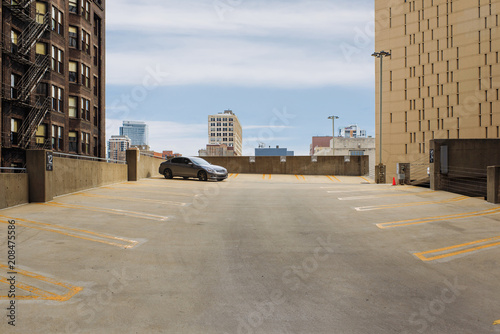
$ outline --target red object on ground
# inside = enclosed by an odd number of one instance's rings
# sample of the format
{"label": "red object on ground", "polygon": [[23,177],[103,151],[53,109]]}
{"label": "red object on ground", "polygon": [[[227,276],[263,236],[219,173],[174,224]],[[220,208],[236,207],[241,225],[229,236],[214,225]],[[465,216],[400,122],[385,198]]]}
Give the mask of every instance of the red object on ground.
{"label": "red object on ground", "polygon": [[391,185],[396,186],[396,180],[394,176],[393,179],[393,184]]}

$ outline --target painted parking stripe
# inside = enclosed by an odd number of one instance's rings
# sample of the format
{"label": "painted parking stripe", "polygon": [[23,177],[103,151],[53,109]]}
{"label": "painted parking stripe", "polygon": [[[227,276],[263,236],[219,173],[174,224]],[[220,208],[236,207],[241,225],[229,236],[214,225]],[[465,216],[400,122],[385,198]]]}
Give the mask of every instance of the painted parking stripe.
{"label": "painted parking stripe", "polygon": [[[167,196],[186,197],[195,197],[200,195],[195,194],[175,193],[168,191],[169,192],[157,190],[159,191],[149,190],[140,190],[134,189],[133,192],[136,193],[149,193],[162,194]],[[117,186],[113,187],[101,187],[98,189],[107,189],[111,190],[122,189],[129,189],[130,191],[130,187],[120,187]]]}
{"label": "painted parking stripe", "polygon": [[300,181],[301,179],[305,181],[306,180],[304,176],[302,175],[295,175],[296,178],[298,178],[296,179]]}
{"label": "painted parking stripe", "polygon": [[371,181],[366,178],[362,177],[359,177],[366,182],[371,183]]}
{"label": "painted parking stripe", "polygon": [[[84,289],[70,284],[59,282],[51,278],[45,277],[39,274],[17,269],[16,271],[16,288],[24,291],[28,295],[16,295],[16,300],[48,300],[62,302],[67,301]],[[0,282],[9,285],[8,279],[9,275],[5,274],[10,271],[7,265],[0,264],[1,273],[0,274]],[[0,296],[0,300],[10,299],[8,296]],[[44,287],[43,290],[35,285],[40,285]]]}
{"label": "painted parking stripe", "polygon": [[465,213],[439,216],[414,219],[383,223],[377,224],[376,226],[382,229],[410,226],[415,225],[436,222],[474,217],[478,217],[496,214],[500,214],[500,208],[495,208],[497,209],[492,209]]}
{"label": "painted parking stripe", "polygon": [[332,178],[338,182],[342,183],[340,182],[342,182],[340,179],[333,175],[331,175]]}
{"label": "painted parking stripe", "polygon": [[437,204],[441,204],[455,202],[464,200],[470,198],[466,196],[461,196],[455,198],[439,201],[412,202],[408,203],[396,204],[380,205],[376,206],[372,206],[356,207],[355,210],[358,211],[368,211],[388,209],[396,208],[400,208],[414,206],[428,205]]}
{"label": "painted parking stripe", "polygon": [[[14,218],[18,226],[40,230],[48,232],[56,233],[67,236],[81,239],[105,244],[121,248],[128,249],[135,247],[140,242],[133,240],[120,237],[107,235],[87,230],[80,229],[57,225],[39,222],[18,218]],[[8,224],[9,218],[5,216],[0,216],[0,223]]]}
{"label": "painted parking stripe", "polygon": [[114,199],[124,201],[135,201],[133,202],[140,201],[163,204],[177,206],[184,206],[188,204],[186,203],[170,201],[156,200],[151,199],[135,198],[116,196],[110,196],[93,194],[85,193],[76,193],[75,196],[81,196],[97,198]]}
{"label": "painted parking stripe", "polygon": [[462,244],[434,250],[423,252],[418,253],[414,253],[414,255],[423,261],[427,262],[446,258],[469,253],[473,253],[485,249],[500,246],[500,236],[484,239]]}
{"label": "painted parking stripe", "polygon": [[389,197],[393,197],[408,196],[425,194],[430,193],[434,193],[434,191],[421,191],[423,192],[406,193],[402,193],[386,195],[377,195],[357,196],[347,197],[337,198],[340,200],[345,201],[354,200],[375,199]]}
{"label": "painted parking stripe", "polygon": [[42,205],[56,207],[84,210],[112,214],[127,216],[135,218],[139,218],[149,220],[161,221],[165,221],[169,219],[169,217],[137,212],[118,209],[87,206],[82,205],[66,204],[55,202],[48,202],[46,203],[38,203],[38,205]]}
{"label": "painted parking stripe", "polygon": [[500,325],[500,319],[498,320],[497,320],[492,324],[495,325]]}

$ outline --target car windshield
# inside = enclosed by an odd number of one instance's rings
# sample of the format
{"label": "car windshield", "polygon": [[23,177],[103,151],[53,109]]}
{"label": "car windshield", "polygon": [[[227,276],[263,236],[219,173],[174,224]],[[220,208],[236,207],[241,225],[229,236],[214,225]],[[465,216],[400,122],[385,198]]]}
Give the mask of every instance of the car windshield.
{"label": "car windshield", "polygon": [[211,165],[210,163],[205,160],[201,158],[190,158],[192,162],[196,164],[197,165],[203,166],[207,166]]}

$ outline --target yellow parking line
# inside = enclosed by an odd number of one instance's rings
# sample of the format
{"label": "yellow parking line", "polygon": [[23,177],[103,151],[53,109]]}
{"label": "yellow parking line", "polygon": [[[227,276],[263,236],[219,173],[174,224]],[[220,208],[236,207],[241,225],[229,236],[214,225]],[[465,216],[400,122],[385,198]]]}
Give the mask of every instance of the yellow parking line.
{"label": "yellow parking line", "polygon": [[403,194],[399,193],[399,194],[379,195],[374,195],[358,196],[346,197],[339,198],[337,199],[345,201],[354,200],[371,199],[375,199],[389,197],[393,197],[408,196],[425,194],[430,193],[434,193],[434,191],[420,191],[422,192],[407,193]]}
{"label": "yellow parking line", "polygon": [[[16,283],[16,287],[20,289],[35,294],[31,296],[16,296],[16,299],[21,300],[35,299],[42,300],[51,300],[61,302],[67,301],[68,300],[78,293],[83,290],[83,288],[60,282],[56,281],[53,279],[37,274],[22,270],[16,270],[16,278],[19,280]],[[61,295],[41,289],[22,283],[23,278],[22,276],[32,278],[38,281],[44,282],[44,286],[48,284],[57,286],[68,290],[67,294]],[[4,277],[0,277],[0,282],[7,284],[9,284],[8,280]],[[0,264],[0,268],[4,269],[9,270],[8,266]],[[0,299],[9,299],[8,296],[0,296]],[[20,275],[21,277],[17,276]]]}
{"label": "yellow parking line", "polygon": [[229,178],[230,178],[234,175],[232,174],[233,173],[229,174]]}
{"label": "yellow parking line", "polygon": [[295,176],[298,180],[302,180],[301,179],[305,181],[307,179],[303,176],[305,175],[295,175]]}
{"label": "yellow parking line", "polygon": [[461,201],[470,198],[466,196],[461,196],[455,198],[439,201],[414,202],[398,204],[394,204],[384,205],[374,206],[356,207],[355,210],[358,211],[365,211],[380,210],[385,209],[398,208],[414,206],[428,205],[435,204],[440,204]]}
{"label": "yellow parking line", "polygon": [[[136,193],[145,193],[158,194],[162,194],[167,196],[186,197],[196,197],[196,195],[192,194],[173,193],[171,192],[162,191],[144,190],[138,190],[134,189],[133,192]],[[130,191],[130,187],[100,187],[103,189],[107,189],[111,190],[116,189],[129,189]],[[87,194],[85,193],[79,193],[75,195],[82,194]]]}
{"label": "yellow parking line", "polygon": [[[20,226],[51,232],[80,239],[102,243],[118,247],[127,249],[135,247],[138,243],[138,241],[126,239],[121,237],[111,236],[98,233],[86,230],[62,226],[27,220],[18,218],[13,218],[16,220],[16,224]],[[5,216],[0,216],[0,223],[8,224],[9,219]]]}
{"label": "yellow parking line", "polygon": [[39,205],[43,205],[57,207],[76,209],[91,211],[112,214],[128,216],[136,218],[140,218],[149,220],[164,221],[168,219],[168,217],[137,212],[117,209],[107,208],[103,208],[87,206],[70,204],[66,204],[55,202],[48,202],[46,203],[38,203]]}
{"label": "yellow parking line", "polygon": [[332,175],[331,177],[335,179],[336,181],[341,182],[343,182],[341,180],[336,177],[337,176]]}
{"label": "yellow parking line", "polygon": [[238,174],[235,174],[233,178],[237,178],[239,176],[239,172]]}
{"label": "yellow parking line", "polygon": [[[423,252],[413,254],[423,261],[427,262],[454,256],[467,253],[473,252],[484,249],[494,247],[500,245],[500,236],[484,239],[462,244],[444,248]],[[442,253],[457,249],[462,249],[455,252],[441,254],[429,257],[424,255]],[[479,244],[484,244],[479,246],[474,246]],[[469,247],[473,245],[474,247]]]}
{"label": "yellow parking line", "polygon": [[263,174],[262,179],[265,180],[266,176],[266,174]]}
{"label": "yellow parking line", "polygon": [[371,182],[371,181],[363,177],[360,177],[360,178],[369,183]]}
{"label": "yellow parking line", "polygon": [[113,199],[129,201],[142,201],[154,203],[165,204],[179,206],[183,206],[187,205],[186,203],[169,201],[156,200],[139,198],[122,197],[118,196],[110,196],[93,194],[85,193],[77,193],[73,195],[81,196],[98,198]]}
{"label": "yellow parking line", "polygon": [[459,214],[445,215],[441,216],[421,218],[391,222],[377,224],[377,227],[383,229],[397,227],[401,227],[422,224],[434,222],[450,220],[455,219],[460,219],[473,217],[477,217],[489,215],[496,214],[500,213],[500,207],[495,209],[491,209],[482,211],[471,212]]}
{"label": "yellow parking line", "polygon": [[494,325],[500,325],[500,320],[496,320],[493,324]]}

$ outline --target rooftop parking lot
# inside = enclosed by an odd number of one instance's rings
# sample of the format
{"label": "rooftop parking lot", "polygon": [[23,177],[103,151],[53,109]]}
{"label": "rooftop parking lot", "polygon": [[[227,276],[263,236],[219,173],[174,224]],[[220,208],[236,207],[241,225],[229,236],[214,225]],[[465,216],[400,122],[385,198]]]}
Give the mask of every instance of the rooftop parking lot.
{"label": "rooftop parking lot", "polygon": [[[223,182],[155,178],[116,184],[60,197],[49,203],[24,205],[0,211],[0,303],[5,315],[0,318],[0,333],[274,333],[500,333],[500,291],[499,286],[500,206],[475,198],[410,186],[375,185],[363,177],[232,174]],[[8,245],[9,220],[15,220],[16,246],[16,327],[8,325],[9,290]]]}

